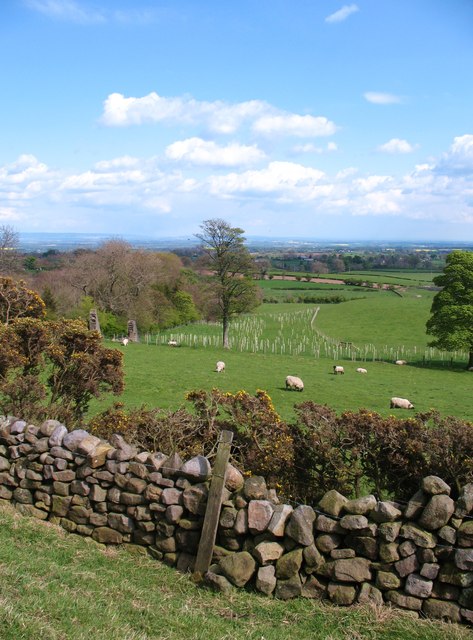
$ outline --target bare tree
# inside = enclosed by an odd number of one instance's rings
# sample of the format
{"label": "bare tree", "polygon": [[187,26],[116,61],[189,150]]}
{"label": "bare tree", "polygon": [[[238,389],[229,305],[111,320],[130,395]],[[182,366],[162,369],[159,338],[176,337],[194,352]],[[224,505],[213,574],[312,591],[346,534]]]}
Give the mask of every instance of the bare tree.
{"label": "bare tree", "polygon": [[229,324],[232,315],[242,313],[250,310],[258,304],[257,290],[251,276],[255,269],[252,257],[244,244],[243,229],[232,227],[225,221],[221,219],[211,219],[203,222],[200,226],[203,232],[195,236],[201,241],[206,264],[212,273],[210,277],[215,282],[215,292],[219,313],[223,326],[223,348],[229,348]]}
{"label": "bare tree", "polygon": [[19,235],[10,225],[0,225],[0,275],[8,275],[13,273],[18,270],[19,264]]}

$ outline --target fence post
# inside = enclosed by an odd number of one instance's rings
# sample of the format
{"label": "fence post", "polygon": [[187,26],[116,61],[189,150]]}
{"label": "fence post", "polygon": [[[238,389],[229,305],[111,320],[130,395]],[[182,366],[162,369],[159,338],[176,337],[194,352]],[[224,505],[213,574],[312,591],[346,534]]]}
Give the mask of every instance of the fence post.
{"label": "fence post", "polygon": [[210,487],[204,520],[193,576],[194,581],[198,582],[202,580],[210,565],[217,532],[225,480],[225,474],[230,452],[231,445],[233,438],[233,432],[224,430],[220,434]]}

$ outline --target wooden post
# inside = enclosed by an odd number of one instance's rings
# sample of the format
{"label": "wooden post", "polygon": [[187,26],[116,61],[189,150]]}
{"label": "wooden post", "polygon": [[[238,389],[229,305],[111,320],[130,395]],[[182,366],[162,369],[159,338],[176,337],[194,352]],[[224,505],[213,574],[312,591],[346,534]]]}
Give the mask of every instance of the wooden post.
{"label": "wooden post", "polygon": [[200,582],[210,566],[216,537],[220,513],[225,480],[225,474],[230,452],[231,445],[233,438],[233,432],[224,430],[220,434],[215,462],[210,487],[204,520],[193,576],[194,581]]}

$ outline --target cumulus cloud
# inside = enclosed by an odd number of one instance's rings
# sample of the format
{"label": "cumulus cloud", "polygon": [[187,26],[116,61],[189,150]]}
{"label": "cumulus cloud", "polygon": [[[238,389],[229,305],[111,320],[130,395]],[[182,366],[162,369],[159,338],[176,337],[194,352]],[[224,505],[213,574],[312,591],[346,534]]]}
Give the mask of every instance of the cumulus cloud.
{"label": "cumulus cloud", "polygon": [[363,95],[366,100],[371,103],[380,105],[397,104],[402,103],[402,98],[393,94],[388,93],[376,92],[365,92]]}
{"label": "cumulus cloud", "polygon": [[345,20],[351,15],[359,11],[359,7],[355,4],[345,5],[340,9],[332,14],[331,14],[325,18],[325,22],[330,23],[337,23]]}
{"label": "cumulus cloud", "polygon": [[444,154],[434,169],[435,173],[446,175],[473,176],[473,134],[467,134],[461,136],[455,137],[450,149]]}
{"label": "cumulus cloud", "polygon": [[378,150],[385,153],[394,154],[401,154],[412,153],[416,147],[405,140],[397,138],[392,138],[387,142],[379,146]]}
{"label": "cumulus cloud", "polygon": [[176,142],[167,147],[165,153],[168,158],[175,161],[184,161],[192,164],[212,166],[239,166],[257,163],[265,158],[265,153],[255,145],[248,146],[237,143],[232,143],[221,147],[212,141],[207,141],[196,137]]}
{"label": "cumulus cloud", "polygon": [[210,131],[220,134],[233,134],[246,123],[252,124],[252,131],[257,134],[270,135],[290,135],[300,137],[328,136],[333,134],[337,129],[335,124],[323,116],[301,115],[282,111],[263,101],[253,100],[232,104],[221,101],[208,102],[196,100],[190,97],[164,97],[154,92],[142,97],[126,97],[119,93],[110,94],[104,102],[102,123],[107,126],[127,126],[161,122],[167,124],[202,125]]}

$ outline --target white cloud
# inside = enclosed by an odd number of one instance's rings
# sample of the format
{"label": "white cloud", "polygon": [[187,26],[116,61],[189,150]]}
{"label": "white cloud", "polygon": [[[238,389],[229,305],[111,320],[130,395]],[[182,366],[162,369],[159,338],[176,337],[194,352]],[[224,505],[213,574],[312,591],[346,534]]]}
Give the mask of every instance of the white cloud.
{"label": "white cloud", "polygon": [[461,136],[455,137],[453,142],[448,152],[444,154],[434,169],[434,172],[442,175],[469,176],[473,176],[473,135],[467,134]]}
{"label": "white cloud", "polygon": [[142,97],[126,97],[119,93],[112,93],[105,100],[101,122],[107,126],[119,126],[140,125],[148,123],[156,123],[194,125],[203,125],[209,130],[219,134],[232,134],[246,123],[252,123],[252,129],[254,133],[266,135],[289,135],[301,137],[327,136],[333,134],[337,129],[335,124],[323,116],[301,115],[282,111],[263,101],[253,100],[232,104],[221,101],[208,102],[196,100],[190,97],[164,97],[154,92]]}
{"label": "white cloud", "polygon": [[313,137],[333,135],[337,129],[334,123],[324,117],[316,117],[309,115],[302,116],[297,114],[280,114],[276,115],[266,115],[261,117],[256,120],[252,127],[254,132],[266,135],[291,135],[299,137]]}
{"label": "white cloud", "polygon": [[397,104],[402,103],[402,98],[393,94],[378,92],[365,92],[363,95],[366,100],[371,103],[380,105]]}
{"label": "white cloud", "polygon": [[95,164],[95,168],[97,171],[104,172],[115,169],[128,169],[132,167],[136,167],[139,163],[139,160],[130,156],[123,156],[107,161],[100,161]]}
{"label": "white cloud", "polygon": [[257,163],[265,158],[265,154],[255,145],[250,146],[233,143],[224,146],[220,146],[212,141],[206,141],[200,138],[195,137],[184,140],[175,142],[167,147],[165,153],[169,159],[177,161],[183,161],[198,165],[217,166],[239,166]]}
{"label": "white cloud", "polygon": [[25,3],[28,8],[35,10],[51,18],[81,24],[93,24],[102,23],[106,21],[104,12],[84,6],[73,0],[25,0]]}
{"label": "white cloud", "polygon": [[345,20],[351,15],[359,11],[359,7],[355,4],[345,5],[340,9],[332,14],[331,14],[325,18],[325,22],[330,23],[337,23]]}
{"label": "white cloud", "polygon": [[415,150],[416,146],[415,145],[411,145],[408,141],[397,138],[394,138],[379,146],[378,150],[385,153],[394,154],[402,154],[411,153]]}
{"label": "white cloud", "polygon": [[296,145],[292,148],[293,152],[299,154],[307,154],[311,153],[318,154],[322,154],[328,152],[333,152],[338,150],[337,144],[333,142],[329,142],[325,147],[319,147],[312,143],[308,143]]}

